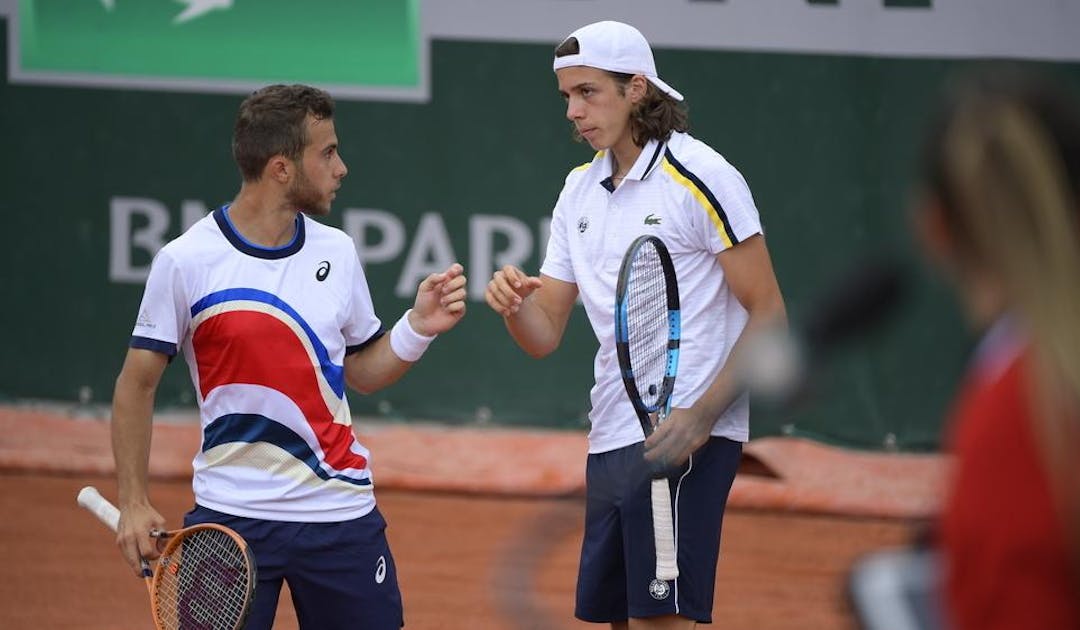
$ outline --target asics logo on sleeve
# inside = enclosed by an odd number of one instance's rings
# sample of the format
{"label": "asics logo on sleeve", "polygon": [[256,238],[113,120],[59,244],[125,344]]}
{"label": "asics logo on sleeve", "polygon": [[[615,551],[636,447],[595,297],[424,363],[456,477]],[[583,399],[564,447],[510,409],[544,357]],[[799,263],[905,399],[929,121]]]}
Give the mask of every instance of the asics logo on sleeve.
{"label": "asics logo on sleeve", "polygon": [[331,267],[331,263],[328,261],[321,261],[316,273],[316,279],[321,282],[325,280],[328,276],[330,272]]}

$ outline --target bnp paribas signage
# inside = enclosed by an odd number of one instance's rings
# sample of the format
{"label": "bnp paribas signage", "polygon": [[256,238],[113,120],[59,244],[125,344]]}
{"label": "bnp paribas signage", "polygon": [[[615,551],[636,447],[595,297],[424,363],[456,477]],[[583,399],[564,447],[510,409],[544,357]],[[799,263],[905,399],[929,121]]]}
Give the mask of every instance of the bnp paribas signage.
{"label": "bnp paribas signage", "polygon": [[326,87],[339,97],[421,100],[426,98],[426,45],[420,31],[418,0],[17,0],[17,13],[10,22],[12,79],[23,82],[111,87],[138,87],[204,91],[243,92],[271,82],[306,82]]}

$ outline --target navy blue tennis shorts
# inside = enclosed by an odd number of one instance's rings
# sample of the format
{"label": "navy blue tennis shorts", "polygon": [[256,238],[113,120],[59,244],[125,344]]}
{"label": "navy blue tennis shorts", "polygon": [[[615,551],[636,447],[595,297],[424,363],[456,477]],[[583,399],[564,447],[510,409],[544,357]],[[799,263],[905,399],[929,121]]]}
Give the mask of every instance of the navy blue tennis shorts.
{"label": "navy blue tennis shorts", "polygon": [[197,505],[184,519],[184,526],[207,522],[218,523],[232,528],[247,541],[255,557],[258,579],[253,608],[245,626],[245,630],[268,630],[272,628],[283,579],[288,583],[300,627],[305,630],[397,630],[403,626],[402,602],[393,561],[385,535],[386,523],[377,508],[363,517],[350,521],[326,523],[302,523],[260,520],[229,515]]}
{"label": "navy blue tennis shorts", "polygon": [[675,614],[704,623],[710,623],[724,509],[742,452],[742,443],[713,436],[682,468],[672,473],[669,480],[675,524],[677,561],[680,574],[676,580],[660,581],[655,579],[655,553],[650,494],[650,478],[642,468],[643,443],[603,453],[589,455],[587,461],[585,534],[583,541],[577,588],[576,616],[585,621],[603,623]]}

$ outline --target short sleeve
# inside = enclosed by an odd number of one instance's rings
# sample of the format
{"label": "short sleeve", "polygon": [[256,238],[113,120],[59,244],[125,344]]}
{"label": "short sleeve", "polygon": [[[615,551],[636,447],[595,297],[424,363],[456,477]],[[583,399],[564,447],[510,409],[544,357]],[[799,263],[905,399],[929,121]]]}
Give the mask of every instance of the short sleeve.
{"label": "short sleeve", "polygon": [[167,248],[159,251],[153,260],[129,346],[135,348],[151,350],[172,357],[176,355],[181,341],[187,333],[191,319],[189,302],[181,271]]}
{"label": "short sleeve", "polygon": [[550,233],[545,256],[540,269],[540,273],[553,278],[574,284],[576,281],[568,249],[566,221],[566,211],[563,194],[561,193],[554,209],[550,229]]}
{"label": "short sleeve", "polygon": [[693,201],[705,211],[694,214],[699,218],[695,223],[700,245],[709,252],[717,254],[757,234],[763,233],[760,217],[748,185],[739,171],[724,160],[716,167],[705,172],[696,188]]}
{"label": "short sleeve", "polygon": [[345,341],[347,355],[361,350],[378,339],[385,332],[379,319],[375,314],[373,304],[365,274],[359,260],[354,253],[351,277],[351,293],[349,303],[349,307],[342,330]]}

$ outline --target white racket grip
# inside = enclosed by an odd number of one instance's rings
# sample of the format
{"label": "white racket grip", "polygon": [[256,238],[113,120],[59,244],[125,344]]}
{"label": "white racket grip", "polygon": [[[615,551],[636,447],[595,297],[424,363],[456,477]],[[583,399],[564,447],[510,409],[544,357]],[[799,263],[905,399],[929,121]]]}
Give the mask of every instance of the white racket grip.
{"label": "white racket grip", "polygon": [[114,532],[118,530],[119,525],[120,513],[118,509],[108,501],[92,486],[88,486],[81,489],[77,497],[77,504],[94,514],[98,519],[111,528]]}
{"label": "white racket grip", "polygon": [[673,516],[668,481],[665,477],[651,480],[651,497],[656,558],[656,578],[662,580],[673,580],[679,576],[675,546]]}

